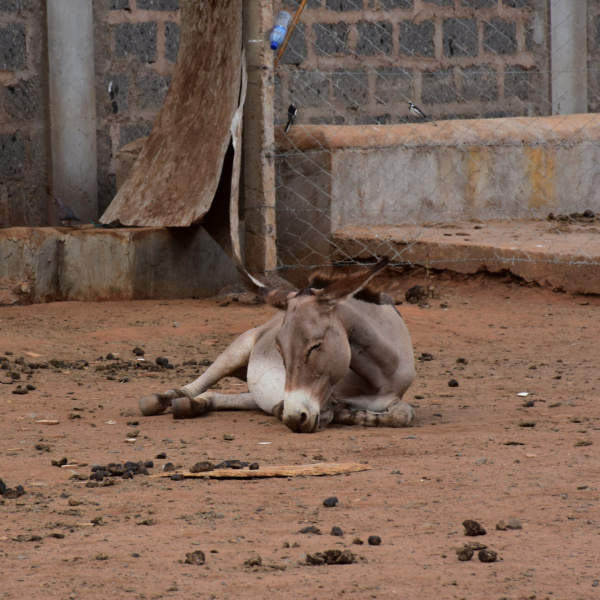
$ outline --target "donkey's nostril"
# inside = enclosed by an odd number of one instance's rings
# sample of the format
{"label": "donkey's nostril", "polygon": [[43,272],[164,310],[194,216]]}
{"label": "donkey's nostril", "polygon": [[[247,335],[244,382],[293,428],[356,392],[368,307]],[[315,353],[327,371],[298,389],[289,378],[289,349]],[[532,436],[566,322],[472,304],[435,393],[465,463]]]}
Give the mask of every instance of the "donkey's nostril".
{"label": "donkey's nostril", "polygon": [[308,412],[304,411],[303,410],[300,414],[300,425],[302,426],[307,422],[309,415],[308,417]]}

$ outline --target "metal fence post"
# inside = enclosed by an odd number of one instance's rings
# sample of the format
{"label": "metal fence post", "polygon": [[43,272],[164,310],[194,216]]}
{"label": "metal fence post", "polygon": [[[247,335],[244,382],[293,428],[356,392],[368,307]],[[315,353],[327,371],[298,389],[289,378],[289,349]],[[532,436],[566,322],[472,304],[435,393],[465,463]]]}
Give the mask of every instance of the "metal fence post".
{"label": "metal fence post", "polygon": [[248,73],[248,86],[244,112],[243,155],[245,228],[245,265],[248,270],[261,273],[272,271],[276,268],[275,182],[273,151],[274,141],[273,110],[273,60],[266,43],[267,33],[272,25],[273,15],[272,0],[243,0],[243,31]]}

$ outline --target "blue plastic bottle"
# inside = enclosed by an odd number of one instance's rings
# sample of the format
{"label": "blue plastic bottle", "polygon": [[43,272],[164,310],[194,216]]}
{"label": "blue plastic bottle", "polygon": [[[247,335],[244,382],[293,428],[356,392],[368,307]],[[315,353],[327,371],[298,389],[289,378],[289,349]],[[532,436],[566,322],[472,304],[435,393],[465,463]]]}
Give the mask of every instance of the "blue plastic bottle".
{"label": "blue plastic bottle", "polygon": [[270,35],[270,46],[273,51],[276,51],[283,42],[285,38],[291,20],[291,16],[287,11],[282,11],[277,14],[275,21],[275,25]]}

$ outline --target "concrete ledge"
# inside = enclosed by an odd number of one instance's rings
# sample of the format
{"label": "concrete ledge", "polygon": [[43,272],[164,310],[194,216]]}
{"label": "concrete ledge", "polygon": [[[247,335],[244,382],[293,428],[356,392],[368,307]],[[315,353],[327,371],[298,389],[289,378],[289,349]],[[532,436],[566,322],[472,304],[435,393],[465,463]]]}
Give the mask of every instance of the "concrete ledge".
{"label": "concrete ledge", "polygon": [[334,254],[331,260],[366,259],[388,255],[392,260],[465,274],[509,272],[527,281],[571,293],[600,294],[600,239],[594,226],[537,221],[529,222],[453,223],[440,227],[421,228],[412,226],[398,227],[357,227],[338,230],[333,237]]}
{"label": "concrete ledge", "polygon": [[230,259],[201,227],[173,229],[161,228],[135,228],[101,229],[85,226],[76,228],[11,228],[0,230],[0,304],[12,304],[18,302],[45,302],[55,300],[74,300],[83,301],[181,298],[213,295],[226,285],[239,282],[238,273]]}

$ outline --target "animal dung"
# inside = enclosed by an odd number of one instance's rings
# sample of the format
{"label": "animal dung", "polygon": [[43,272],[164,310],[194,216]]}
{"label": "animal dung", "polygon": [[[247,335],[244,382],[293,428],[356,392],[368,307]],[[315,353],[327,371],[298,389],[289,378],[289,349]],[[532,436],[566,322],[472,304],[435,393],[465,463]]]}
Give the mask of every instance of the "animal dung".
{"label": "animal dung", "polygon": [[473,520],[468,519],[462,522],[465,529],[465,535],[470,536],[475,536],[486,535],[486,531],[478,522]]}
{"label": "animal dung", "polygon": [[469,561],[472,557],[474,553],[474,549],[467,546],[465,546],[455,551],[458,557],[458,560],[464,562]]}
{"label": "animal dung", "polygon": [[326,550],[323,552],[319,552],[312,554],[306,554],[306,563],[309,565],[336,565],[351,564],[356,562],[356,558],[354,554],[348,550],[343,550],[336,549],[332,550]]}
{"label": "animal dung", "polygon": [[196,565],[200,566],[205,564],[205,556],[204,552],[200,550],[196,550],[196,551],[186,554],[185,564],[189,564]]}
{"label": "animal dung", "polygon": [[478,558],[481,562],[488,563],[495,562],[497,559],[497,552],[489,549],[483,549],[478,552]]}
{"label": "animal dung", "polygon": [[323,501],[323,505],[326,507],[335,507],[338,503],[338,498],[334,496],[330,497],[329,497],[324,500]]}
{"label": "animal dung", "polygon": [[368,543],[369,545],[376,546],[381,545],[381,540],[380,536],[374,535],[372,535],[368,537]]}

